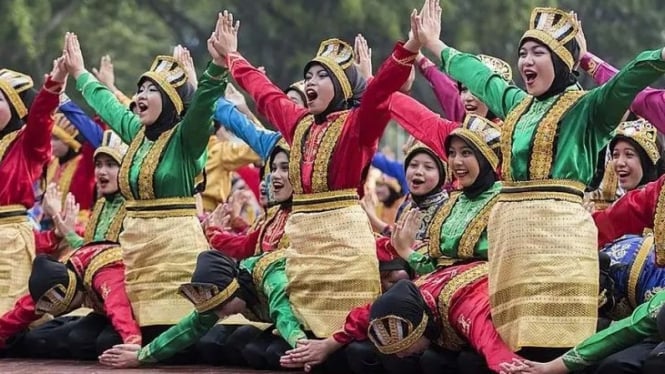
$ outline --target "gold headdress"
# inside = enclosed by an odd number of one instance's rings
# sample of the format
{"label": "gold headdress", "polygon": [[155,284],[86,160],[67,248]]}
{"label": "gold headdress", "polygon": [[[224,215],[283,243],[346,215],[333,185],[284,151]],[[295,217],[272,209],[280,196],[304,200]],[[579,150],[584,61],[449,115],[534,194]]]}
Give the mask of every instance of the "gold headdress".
{"label": "gold headdress", "polygon": [[57,284],[44,293],[36,302],[35,307],[36,312],[42,314],[48,313],[54,316],[58,316],[63,314],[68,311],[76,293],[77,285],[77,278],[73,271],[67,269],[68,279],[67,285]]}
{"label": "gold headdress", "polygon": [[644,119],[641,118],[634,121],[621,122],[614,132],[614,136],[623,136],[631,139],[640,145],[649,157],[653,164],[656,164],[660,158],[660,154],[657,145],[657,131],[655,127]]}
{"label": "gold headdress", "polygon": [[505,80],[508,82],[512,82],[512,69],[510,65],[506,62],[498,58],[492,56],[480,54],[476,56],[487,66],[494,72],[498,74]]}
{"label": "gold headdress", "polygon": [[290,88],[299,92],[303,95],[305,95],[305,82],[304,80],[300,80],[293,83],[287,88],[287,92]]}
{"label": "gold headdress", "polygon": [[428,318],[427,314],[423,313],[422,321],[415,327],[412,322],[399,316],[394,315],[390,315],[372,320],[369,327],[368,334],[370,339],[380,352],[387,355],[394,354],[403,351],[414,344],[419,338],[423,336],[427,326]]}
{"label": "gold headdress", "polygon": [[354,51],[352,46],[342,40],[334,38],[326,40],[322,42],[316,55],[310,62],[317,62],[323,65],[332,72],[340,83],[343,93],[345,99],[349,99],[353,96],[353,92],[351,84],[344,70],[353,64],[354,56]]}
{"label": "gold headdress", "polygon": [[156,57],[150,69],[141,76],[141,78],[149,78],[159,85],[162,90],[166,93],[173,103],[178,114],[180,114],[184,109],[184,104],[182,99],[176,89],[186,84],[188,78],[184,69],[172,56],[161,55]]}
{"label": "gold headdress", "polygon": [[[458,136],[471,143],[480,151],[490,164],[493,170],[497,169],[500,161],[499,157],[500,151],[500,139],[501,131],[498,125],[481,116],[473,115],[470,114],[466,116],[463,126],[452,131],[448,139],[452,136]],[[446,143],[450,142],[447,139]]]}
{"label": "gold headdress", "polygon": [[28,109],[24,102],[20,96],[21,93],[33,87],[34,83],[31,77],[21,73],[7,69],[0,69],[0,91],[2,91],[14,108],[21,119],[28,115]]}
{"label": "gold headdress", "polygon": [[78,130],[65,116],[62,112],[57,112],[53,115],[53,119],[55,123],[52,130],[52,134],[65,144],[76,152],[78,152],[82,145],[76,138],[79,134]]}
{"label": "gold headdress", "polygon": [[116,133],[111,130],[106,130],[103,135],[102,141],[100,146],[96,149],[94,154],[95,158],[98,154],[105,154],[109,156],[115,160],[120,165],[124,156],[127,151],[128,147]]}
{"label": "gold headdress", "polygon": [[239,284],[236,279],[233,279],[224,290],[220,289],[217,285],[209,283],[191,283],[183,284],[178,288],[178,293],[194,304],[194,306],[198,313],[203,313],[214,309],[228,300],[239,288]]}
{"label": "gold headdress", "polygon": [[553,8],[536,7],[532,11],[528,30],[523,34],[522,41],[526,38],[533,38],[547,45],[555,54],[559,56],[571,71],[575,63],[572,53],[565,46],[568,42],[574,39],[578,31],[579,27],[578,23],[573,19],[569,13],[559,9]]}

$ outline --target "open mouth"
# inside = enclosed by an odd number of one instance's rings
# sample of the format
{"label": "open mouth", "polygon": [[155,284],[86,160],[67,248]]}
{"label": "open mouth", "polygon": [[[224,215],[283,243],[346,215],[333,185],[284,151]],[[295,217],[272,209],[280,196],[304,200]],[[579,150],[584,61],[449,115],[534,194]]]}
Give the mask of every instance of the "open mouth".
{"label": "open mouth", "polygon": [[533,70],[525,69],[523,72],[524,77],[525,79],[525,83],[528,85],[530,85],[534,83],[536,79],[538,74],[534,71]]}
{"label": "open mouth", "polygon": [[142,113],[148,110],[148,105],[143,102],[139,102],[138,101],[137,106],[139,113]]}
{"label": "open mouth", "polygon": [[272,184],[273,191],[276,192],[280,191],[284,186],[283,183],[274,181]]}
{"label": "open mouth", "polygon": [[630,173],[626,171],[618,171],[617,174],[620,178],[625,178],[631,175],[630,174]]}
{"label": "open mouth", "polygon": [[469,112],[473,112],[477,110],[477,106],[468,104],[465,105],[465,110]]}
{"label": "open mouth", "polygon": [[305,92],[308,101],[312,101],[318,98],[318,94],[315,90],[311,89],[307,89]]}
{"label": "open mouth", "polygon": [[417,187],[423,185],[425,182],[425,180],[420,178],[414,178],[411,180],[411,184],[415,187]]}
{"label": "open mouth", "polygon": [[468,175],[468,171],[467,170],[457,169],[459,170],[454,170],[454,173],[457,178],[462,178]]}

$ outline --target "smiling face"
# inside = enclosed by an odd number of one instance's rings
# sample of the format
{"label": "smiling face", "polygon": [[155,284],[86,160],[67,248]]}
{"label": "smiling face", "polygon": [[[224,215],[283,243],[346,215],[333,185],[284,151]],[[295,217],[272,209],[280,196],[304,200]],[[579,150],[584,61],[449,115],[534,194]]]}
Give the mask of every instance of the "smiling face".
{"label": "smiling face", "polygon": [[639,153],[630,142],[623,140],[618,140],[612,150],[613,167],[615,172],[619,178],[619,184],[621,188],[627,192],[638,187],[640,182],[643,178],[643,171]]}
{"label": "smiling face", "polygon": [[120,166],[115,160],[106,154],[100,153],[95,158],[95,168],[94,173],[96,186],[98,195],[110,195],[115,193],[119,190],[118,183],[118,174]]}
{"label": "smiling face", "polygon": [[471,187],[479,176],[480,168],[479,163],[472,148],[468,144],[455,135],[451,140],[448,150],[448,163],[455,178],[459,181],[460,185],[464,188]]}
{"label": "smiling face", "polygon": [[271,186],[273,193],[273,198],[275,202],[281,203],[289,199],[293,193],[293,188],[288,178],[289,168],[289,161],[287,153],[282,151],[277,153],[273,159],[271,166]]}
{"label": "smiling face", "polygon": [[423,196],[431,192],[439,183],[441,176],[436,162],[431,156],[421,151],[410,160],[406,170],[406,178],[409,186],[409,190],[412,195],[419,196]]}
{"label": "smiling face", "polygon": [[522,46],[519,51],[518,67],[522,78],[525,83],[527,91],[529,94],[537,97],[547,92],[554,81],[555,75],[551,53],[547,47],[532,40],[528,40]]}
{"label": "smiling face", "polygon": [[138,89],[136,99],[136,105],[135,112],[138,114],[141,124],[145,126],[150,126],[156,122],[160,115],[162,110],[162,96],[158,86],[149,79],[145,79]]}
{"label": "smiling face", "polygon": [[312,64],[305,75],[305,91],[307,98],[307,105],[310,113],[314,115],[323,113],[329,106],[335,95],[334,85],[332,80],[326,69],[322,66],[318,64]]}
{"label": "smiling face", "polygon": [[464,106],[465,110],[467,114],[474,114],[483,117],[487,117],[489,110],[487,106],[482,102],[475,97],[465,86],[461,86],[460,98]]}
{"label": "smiling face", "polygon": [[0,91],[0,132],[7,126],[11,119],[12,115],[9,102],[6,97],[3,91]]}

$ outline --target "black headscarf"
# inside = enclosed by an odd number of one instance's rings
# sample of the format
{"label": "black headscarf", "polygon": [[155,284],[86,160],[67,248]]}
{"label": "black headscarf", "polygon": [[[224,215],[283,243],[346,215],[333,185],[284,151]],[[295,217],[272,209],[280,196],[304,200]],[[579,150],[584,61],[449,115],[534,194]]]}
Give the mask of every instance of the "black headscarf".
{"label": "black headscarf", "polygon": [[159,91],[161,97],[162,105],[160,114],[154,123],[145,127],[145,137],[154,142],[163,133],[174,127],[175,125],[179,123],[186,112],[194,92],[193,88],[188,82],[175,89],[183,102],[184,108],[182,113],[177,113],[174,103],[171,100],[160,85],[152,79],[148,77],[142,77],[138,83],[138,88],[147,80],[151,81]]}
{"label": "black headscarf", "polygon": [[[527,41],[532,41],[544,47],[549,51],[554,69],[554,73],[555,77],[549,89],[544,93],[536,97],[540,101],[545,100],[551,97],[559,94],[565,91],[569,87],[577,83],[576,73],[569,68],[558,55],[554,53],[550,47],[535,38],[525,38],[520,41],[519,49]],[[575,39],[572,39],[563,46],[572,54],[574,61],[578,61],[580,50],[578,43]]]}
{"label": "black headscarf", "polygon": [[350,83],[352,90],[352,98],[346,99],[340,83],[334,73],[325,65],[315,61],[311,61],[305,66],[304,73],[306,74],[310,67],[315,64],[323,67],[332,81],[334,89],[334,96],[327,108],[321,113],[314,116],[316,123],[324,123],[328,115],[335,112],[353,108],[359,106],[361,101],[362,96],[366,88],[366,81],[360,75],[354,65],[350,65],[344,72]]}
{"label": "black headscarf", "polygon": [[[383,294],[371,305],[370,314],[370,320],[373,324],[377,320],[392,315],[402,318],[410,322],[414,329],[422,322],[424,315],[428,316],[427,324],[423,335],[430,340],[435,340],[440,336],[441,330],[433,316],[418,288],[410,280],[400,280],[393,285],[393,287]],[[371,324],[370,326],[370,337],[373,333]],[[411,331],[403,335],[406,336],[410,335]]]}
{"label": "black headscarf", "polygon": [[663,305],[658,313],[656,318],[657,322],[657,328],[660,336],[665,342],[665,305]]}
{"label": "black headscarf", "polygon": [[439,180],[432,190],[428,191],[425,195],[417,196],[411,194],[411,198],[416,204],[427,199],[432,194],[440,193],[446,180],[447,172],[447,166],[435,152],[429,148],[416,143],[416,145],[409,149],[405,158],[404,165],[405,173],[411,161],[415,156],[421,153],[427,154],[429,156],[433,159],[439,172]]}
{"label": "black headscarf", "polygon": [[[26,118],[20,118],[16,110],[13,105],[9,99],[6,100],[8,104],[11,112],[11,117],[7,125],[0,132],[0,140],[6,135],[10,133],[18,130],[24,125]],[[34,99],[36,95],[36,91],[32,87],[18,94],[25,106],[29,110]]]}
{"label": "black headscarf", "polygon": [[[269,170],[272,170],[272,164],[274,160],[278,153],[283,152],[287,154],[287,160],[290,156],[290,150],[286,144],[279,141],[274,147],[270,154],[268,162],[268,166]],[[275,202],[269,202],[269,206],[274,206],[278,204],[284,208],[290,207],[292,205],[293,197],[293,196],[284,201],[279,203]],[[270,188],[267,185],[266,188]]]}
{"label": "black headscarf", "polygon": [[446,148],[448,148],[453,137],[456,137],[464,142],[473,152],[479,165],[479,172],[478,176],[472,185],[462,189],[463,192],[468,198],[473,199],[489,189],[498,180],[498,176],[496,172],[492,167],[487,159],[479,149],[472,143],[460,136],[450,135],[446,141]]}
{"label": "black headscarf", "polygon": [[32,271],[28,283],[28,289],[33,301],[37,302],[47,291],[59,284],[67,290],[70,280],[67,266],[56,259],[44,254],[37,255],[33,262]]}
{"label": "black headscarf", "polygon": [[643,147],[634,140],[629,137],[621,135],[616,135],[611,141],[609,145],[611,153],[618,142],[619,141],[626,141],[637,151],[642,169],[643,175],[638,185],[638,187],[658,179],[658,169],[656,165],[654,165],[651,159],[647,154]]}

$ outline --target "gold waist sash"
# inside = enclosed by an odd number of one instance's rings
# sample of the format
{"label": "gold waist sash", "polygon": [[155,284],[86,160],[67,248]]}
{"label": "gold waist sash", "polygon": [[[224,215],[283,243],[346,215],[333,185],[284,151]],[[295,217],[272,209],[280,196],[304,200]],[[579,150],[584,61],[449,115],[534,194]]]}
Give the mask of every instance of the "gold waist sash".
{"label": "gold waist sash", "polygon": [[355,189],[344,189],[346,190],[341,190],[307,194],[294,194],[292,209],[293,213],[314,212],[319,212],[345,208],[358,204],[358,195]]}
{"label": "gold waist sash", "polygon": [[177,198],[168,198],[145,200],[130,200],[126,202],[127,217],[138,218],[182,217],[196,216],[196,206],[194,197],[179,197]]}
{"label": "gold waist sash", "polygon": [[22,205],[10,205],[6,206],[0,206],[0,224],[21,223],[27,221],[27,212],[26,208]]}
{"label": "gold waist sash", "polygon": [[551,180],[542,180],[509,182],[502,182],[502,189],[499,197],[499,201],[508,202],[531,200],[546,200],[551,199],[558,200],[562,200],[574,203],[583,203],[585,185],[581,182],[570,180],[559,180],[553,179]]}

